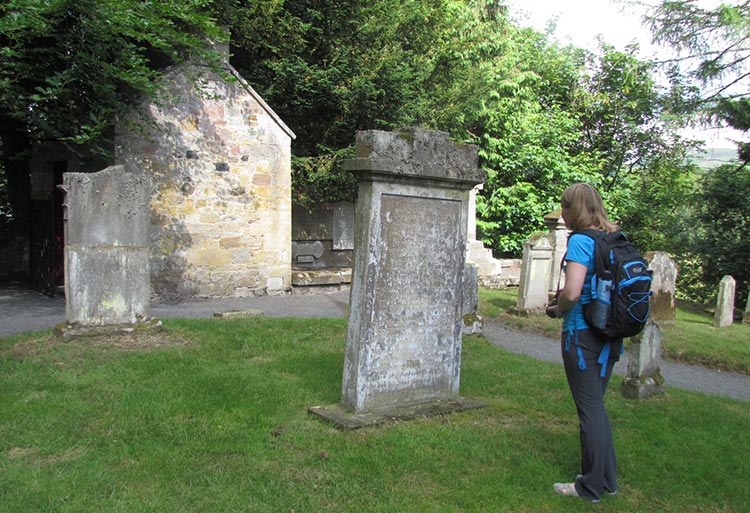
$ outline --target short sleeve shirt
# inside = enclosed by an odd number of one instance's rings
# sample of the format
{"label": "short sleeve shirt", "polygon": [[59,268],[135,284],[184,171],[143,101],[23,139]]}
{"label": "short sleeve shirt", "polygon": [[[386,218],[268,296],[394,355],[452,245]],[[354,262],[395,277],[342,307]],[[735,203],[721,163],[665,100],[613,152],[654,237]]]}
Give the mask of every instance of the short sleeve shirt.
{"label": "short sleeve shirt", "polygon": [[583,304],[588,304],[591,300],[591,279],[595,271],[594,251],[595,245],[595,240],[586,235],[580,234],[573,234],[568,240],[567,254],[565,258],[566,262],[575,262],[583,265],[587,267],[587,272],[580,298],[573,308],[565,314],[563,321],[563,330],[568,331],[588,329],[589,327],[584,318],[583,313]]}

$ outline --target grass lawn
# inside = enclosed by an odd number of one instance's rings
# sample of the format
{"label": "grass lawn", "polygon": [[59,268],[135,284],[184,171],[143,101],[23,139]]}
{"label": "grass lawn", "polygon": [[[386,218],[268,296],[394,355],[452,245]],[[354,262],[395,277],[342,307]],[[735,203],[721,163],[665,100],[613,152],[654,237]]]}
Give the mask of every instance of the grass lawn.
{"label": "grass lawn", "polygon": [[[704,365],[712,368],[750,374],[750,325],[737,322],[724,328],[714,328],[713,317],[701,310],[687,305],[678,304],[676,322],[662,326],[662,358],[688,363]],[[498,291],[485,289],[479,289],[479,311],[485,319],[500,323],[514,329],[530,331],[557,339],[560,329],[560,321],[541,314],[523,317],[512,313],[511,309],[516,305],[517,288],[510,288]]]}
{"label": "grass lawn", "polygon": [[484,409],[345,432],[334,428],[306,412],[307,407],[339,402],[346,331],[344,319],[265,319],[167,321],[164,332],[108,338],[79,339],[65,344],[46,333],[0,339],[0,512],[160,512],[316,512],[570,512],[600,510],[619,512],[750,512],[750,436],[750,404],[673,389],[663,398],[637,403],[619,397],[619,378],[614,376],[607,399],[618,448],[621,486],[620,495],[595,505],[553,494],[552,482],[573,479],[579,458],[577,422],[561,366],[510,354],[473,335],[464,339],[461,394],[487,402]]}

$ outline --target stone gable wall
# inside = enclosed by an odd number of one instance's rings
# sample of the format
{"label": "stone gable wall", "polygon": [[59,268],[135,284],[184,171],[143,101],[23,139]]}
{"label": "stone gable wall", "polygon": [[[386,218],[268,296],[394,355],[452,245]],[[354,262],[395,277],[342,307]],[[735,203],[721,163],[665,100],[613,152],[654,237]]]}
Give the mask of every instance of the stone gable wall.
{"label": "stone gable wall", "polygon": [[291,132],[232,68],[227,66],[228,71],[235,74],[237,81],[228,82],[214,76],[203,77],[197,89],[194,82],[195,69],[177,69],[167,77],[168,93],[177,100],[147,105],[144,111],[151,124],[144,133],[120,124],[117,140],[117,162],[124,162],[129,172],[144,172],[151,177],[153,192],[151,203],[151,282],[154,295],[164,298],[207,297],[236,297],[289,292],[291,284]]}

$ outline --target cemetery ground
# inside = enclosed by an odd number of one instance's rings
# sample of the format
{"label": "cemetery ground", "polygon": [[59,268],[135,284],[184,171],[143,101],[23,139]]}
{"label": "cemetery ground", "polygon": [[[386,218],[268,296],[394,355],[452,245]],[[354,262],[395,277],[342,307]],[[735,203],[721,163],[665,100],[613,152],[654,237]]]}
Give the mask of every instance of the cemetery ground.
{"label": "cemetery ground", "polygon": [[[552,482],[574,479],[579,457],[577,419],[561,366],[506,352],[480,336],[464,336],[460,394],[487,403],[485,409],[387,424],[354,431],[341,431],[307,413],[307,407],[339,402],[346,333],[345,319],[254,319],[222,320],[165,320],[165,330],[113,337],[83,338],[64,343],[48,331],[0,339],[0,512],[515,512],[566,512],[601,510],[620,512],[749,512],[750,438],[746,436],[750,413],[749,403],[667,387],[666,396],[642,401],[625,400],[619,393],[620,376],[613,376],[607,399],[619,457],[620,493],[595,505],[553,494]],[[712,328],[712,318],[700,312],[680,311],[673,329],[684,346],[674,350],[670,330],[665,335],[664,350],[684,358],[696,358],[733,368],[748,360],[747,353],[730,351],[731,344],[748,346],[750,326],[737,324],[727,329]],[[542,317],[519,318],[505,312],[516,301],[511,291],[480,291],[480,314],[516,328],[539,330],[555,338],[560,323]]]}

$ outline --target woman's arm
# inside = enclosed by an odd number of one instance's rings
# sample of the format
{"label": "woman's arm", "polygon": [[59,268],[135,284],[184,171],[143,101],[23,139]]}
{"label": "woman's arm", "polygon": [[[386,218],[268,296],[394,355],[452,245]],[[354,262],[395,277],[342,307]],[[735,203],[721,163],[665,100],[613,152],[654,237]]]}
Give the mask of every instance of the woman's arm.
{"label": "woman's arm", "polygon": [[547,314],[552,317],[561,317],[575,305],[580,297],[587,272],[587,266],[576,262],[567,261],[565,275],[565,284],[555,305],[550,305],[547,309]]}

